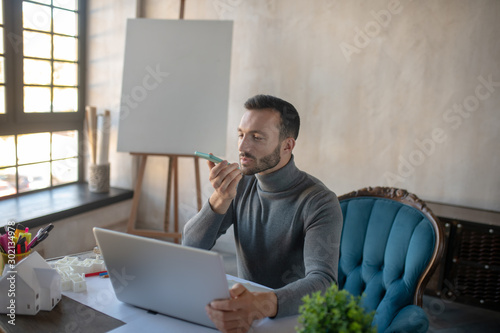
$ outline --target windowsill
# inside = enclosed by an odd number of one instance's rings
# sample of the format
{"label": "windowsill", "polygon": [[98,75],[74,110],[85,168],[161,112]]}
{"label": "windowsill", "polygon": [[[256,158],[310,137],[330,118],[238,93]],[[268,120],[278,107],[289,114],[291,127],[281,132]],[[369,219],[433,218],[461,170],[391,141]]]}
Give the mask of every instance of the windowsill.
{"label": "windowsill", "polygon": [[84,183],[78,183],[20,196],[15,198],[6,199],[0,201],[0,226],[6,225],[9,221],[13,221],[21,223],[26,227],[33,228],[49,223],[100,208],[132,198],[134,191],[116,188],[110,188],[109,193],[93,193],[88,190],[88,184]]}

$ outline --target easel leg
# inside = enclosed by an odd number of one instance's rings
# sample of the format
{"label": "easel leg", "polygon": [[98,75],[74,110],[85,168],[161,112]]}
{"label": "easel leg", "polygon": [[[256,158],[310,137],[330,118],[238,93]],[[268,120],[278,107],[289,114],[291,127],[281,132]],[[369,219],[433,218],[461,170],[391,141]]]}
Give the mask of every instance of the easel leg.
{"label": "easel leg", "polygon": [[195,168],[196,192],[197,194],[197,205],[198,211],[200,211],[202,207],[201,189],[200,172],[199,163],[199,159],[196,155],[194,158]]}
{"label": "easel leg", "polygon": [[[179,170],[178,163],[178,157],[190,157],[192,156],[153,154],[149,154],[131,153],[140,157],[140,165],[135,186],[131,212],[127,227],[127,232],[133,234],[149,237],[164,238],[174,238],[175,243],[179,243],[183,235],[179,231],[179,207],[178,174]],[[147,159],[148,155],[165,156],[169,158],[167,181],[166,200],[165,204],[164,227],[164,231],[143,230],[135,229],[135,225],[138,213],[139,204],[143,180],[145,172]],[[198,158],[194,156],[195,162],[195,172],[197,199],[198,211],[202,208],[201,196],[201,190],[200,171],[198,163]],[[174,232],[169,232],[171,208],[172,202],[172,183],[173,185],[174,225]]]}
{"label": "easel leg", "polygon": [[[174,199],[174,233],[179,233],[179,217],[178,208],[179,204],[178,195],[178,156],[170,156],[169,159],[167,186],[166,200],[165,205],[164,230],[167,234],[169,232],[170,224],[170,216],[172,201],[171,203],[172,181],[174,187],[173,191]],[[179,238],[175,238],[175,243],[179,243]]]}
{"label": "easel leg", "polygon": [[127,228],[127,233],[132,233],[135,229],[135,222],[137,217],[138,209],[140,198],[142,188],[142,184],[146,166],[147,159],[147,155],[140,155],[140,165],[134,190],[131,213],[128,223]]}
{"label": "easel leg", "polygon": [[[179,233],[179,203],[178,182],[178,175],[179,171],[178,166],[178,158],[176,157],[175,156],[173,164],[175,173],[174,182],[174,231],[175,233]],[[174,241],[178,244],[179,240],[177,237]],[[168,229],[166,229],[166,232],[168,232]]]}
{"label": "easel leg", "polygon": [[169,160],[168,165],[167,183],[166,192],[165,210],[164,221],[164,230],[168,232],[169,228],[170,220],[171,194],[172,182],[172,178],[175,174],[175,170],[173,168],[173,161],[174,157],[168,157]]}

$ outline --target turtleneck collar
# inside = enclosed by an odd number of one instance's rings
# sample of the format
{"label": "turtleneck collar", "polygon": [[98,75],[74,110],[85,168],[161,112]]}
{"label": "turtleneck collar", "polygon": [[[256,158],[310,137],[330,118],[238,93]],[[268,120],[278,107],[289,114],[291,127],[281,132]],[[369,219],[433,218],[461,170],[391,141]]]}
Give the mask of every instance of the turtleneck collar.
{"label": "turtleneck collar", "polygon": [[292,155],[290,160],[285,166],[280,169],[268,174],[262,175],[257,174],[255,175],[258,181],[258,185],[260,189],[266,192],[282,192],[294,187],[300,180],[300,176],[302,172],[295,166],[294,160],[294,156]]}

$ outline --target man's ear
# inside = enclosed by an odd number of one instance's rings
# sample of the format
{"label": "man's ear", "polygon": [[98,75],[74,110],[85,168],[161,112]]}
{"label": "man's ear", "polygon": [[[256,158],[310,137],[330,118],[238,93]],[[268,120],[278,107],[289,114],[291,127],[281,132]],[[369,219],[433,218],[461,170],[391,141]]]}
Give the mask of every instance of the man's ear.
{"label": "man's ear", "polygon": [[286,152],[291,153],[293,150],[295,146],[296,142],[292,137],[290,137],[283,140],[282,145],[283,150]]}

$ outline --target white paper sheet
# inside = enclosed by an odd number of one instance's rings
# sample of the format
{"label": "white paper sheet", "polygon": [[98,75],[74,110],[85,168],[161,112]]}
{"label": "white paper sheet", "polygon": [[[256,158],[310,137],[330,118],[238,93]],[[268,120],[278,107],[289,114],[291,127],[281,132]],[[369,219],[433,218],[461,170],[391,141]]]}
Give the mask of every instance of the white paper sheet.
{"label": "white paper sheet", "polygon": [[[64,295],[73,299],[94,309],[126,323],[126,324],[112,331],[113,333],[136,332],[182,332],[199,333],[207,332],[211,333],[217,331],[213,329],[170,317],[159,314],[155,315],[149,313],[145,310],[123,303],[117,299],[113,290],[110,280],[95,276],[86,278],[87,288],[85,292],[78,293],[74,292],[63,292]],[[249,332],[254,333],[295,333],[295,326],[297,326],[297,315],[278,319],[272,319],[266,318],[255,322]],[[253,283],[233,276],[227,275],[228,280],[243,283],[244,285]]]}

